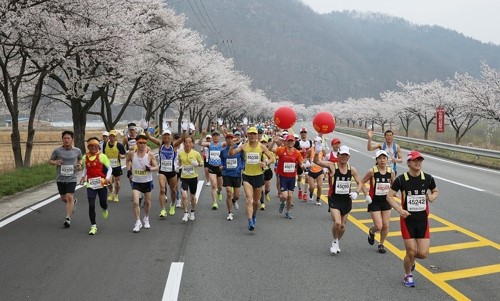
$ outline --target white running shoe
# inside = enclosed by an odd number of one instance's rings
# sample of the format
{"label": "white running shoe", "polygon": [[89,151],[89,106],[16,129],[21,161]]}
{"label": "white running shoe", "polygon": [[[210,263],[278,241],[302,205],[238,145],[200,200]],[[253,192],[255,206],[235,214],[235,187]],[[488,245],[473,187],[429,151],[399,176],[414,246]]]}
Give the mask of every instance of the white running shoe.
{"label": "white running shoe", "polygon": [[237,201],[235,203],[234,201],[234,206],[235,210],[239,210],[239,205]]}
{"label": "white running shoe", "polygon": [[205,185],[208,186],[210,186],[211,185],[209,181],[207,181]]}
{"label": "white running shoe", "polygon": [[313,201],[313,197],[311,197],[313,196],[309,197],[309,201],[312,202]]}
{"label": "white running shoe", "polygon": [[189,213],[185,212],[183,218],[182,217],[182,222],[187,222],[189,217]]}
{"label": "white running shoe", "polygon": [[182,204],[181,199],[177,199],[176,202],[176,208],[181,208],[182,206]]}
{"label": "white running shoe", "polygon": [[331,254],[334,255],[340,252],[338,242],[337,240],[333,240],[331,244],[330,251]]}
{"label": "white running shoe", "polygon": [[189,214],[189,219],[190,221],[194,221],[195,219],[195,212],[193,211],[192,210]]}
{"label": "white running shoe", "polygon": [[135,233],[138,233],[142,227],[142,222],[141,224],[140,220],[137,220],[133,229],[134,234]]}
{"label": "white running shoe", "polygon": [[146,229],[150,229],[149,217],[145,216],[143,219],[144,227]]}
{"label": "white running shoe", "polygon": [[321,206],[321,202],[319,201],[317,201],[316,204],[316,206]]}
{"label": "white running shoe", "polygon": [[226,219],[228,220],[226,221],[232,221],[233,219],[233,213],[229,213]]}

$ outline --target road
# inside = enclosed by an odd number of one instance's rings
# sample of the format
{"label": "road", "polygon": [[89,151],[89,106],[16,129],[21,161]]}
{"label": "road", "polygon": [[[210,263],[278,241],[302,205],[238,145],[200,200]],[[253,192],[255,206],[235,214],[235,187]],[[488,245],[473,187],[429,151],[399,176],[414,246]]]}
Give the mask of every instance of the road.
{"label": "road", "polygon": [[[234,222],[226,221],[225,205],[221,203],[218,210],[211,210],[209,187],[202,185],[195,222],[181,223],[182,211],[161,221],[156,217],[159,211],[157,199],[158,187],[154,189],[151,229],[142,229],[139,234],[131,232],[134,224],[130,187],[125,181],[118,202],[109,204],[110,218],[104,221],[98,214],[98,235],[86,235],[89,227],[85,191],[81,188],[76,194],[80,201],[70,229],[63,229],[64,207],[58,199],[0,228],[0,271],[0,300],[283,300],[452,300],[456,299],[495,300],[500,293],[500,240],[498,216],[500,212],[500,172],[458,164],[425,155],[424,170],[435,176],[440,193],[438,200],[431,205],[431,253],[428,259],[419,261],[415,274],[416,288],[406,288],[402,283],[403,243],[399,233],[399,222],[394,212],[385,256],[376,252],[376,247],[367,244],[366,231],[372,225],[363,200],[355,201],[341,246],[342,252],[334,256],[329,253],[331,238],[331,220],[325,203],[320,207],[300,201],[295,202],[293,220],[287,220],[278,213],[277,193],[274,187],[266,210],[258,212],[256,232],[248,232],[243,208],[236,212]],[[343,143],[352,147],[351,162],[362,176],[374,163],[373,153],[366,151],[366,140],[336,133]],[[406,171],[402,163],[400,173]]]}

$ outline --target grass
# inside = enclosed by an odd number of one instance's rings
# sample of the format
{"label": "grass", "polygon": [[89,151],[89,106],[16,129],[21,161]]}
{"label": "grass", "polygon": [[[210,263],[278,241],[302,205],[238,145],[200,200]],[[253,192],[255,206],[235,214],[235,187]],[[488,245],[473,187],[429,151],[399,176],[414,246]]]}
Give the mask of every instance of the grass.
{"label": "grass", "polygon": [[30,167],[20,168],[13,171],[2,173],[0,179],[0,198],[11,195],[16,193],[42,184],[55,180],[56,176],[56,168],[46,163],[42,164],[34,165]]}

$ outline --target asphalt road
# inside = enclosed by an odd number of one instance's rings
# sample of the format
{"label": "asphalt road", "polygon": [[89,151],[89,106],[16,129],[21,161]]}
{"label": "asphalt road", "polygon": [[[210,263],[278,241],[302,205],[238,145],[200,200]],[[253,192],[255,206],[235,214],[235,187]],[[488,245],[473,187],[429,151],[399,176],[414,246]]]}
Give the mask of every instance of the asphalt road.
{"label": "asphalt road", "polygon": [[[345,235],[340,244],[342,252],[334,256],[329,253],[332,222],[325,203],[320,207],[297,200],[293,210],[294,220],[288,220],[278,213],[277,193],[273,184],[272,199],[265,211],[258,211],[256,231],[247,231],[242,199],[233,222],[226,221],[225,202],[219,203],[219,210],[212,210],[208,186],[202,186],[195,222],[181,223],[182,211],[161,221],[156,217],[159,211],[158,186],[154,189],[151,229],[142,229],[139,234],[131,232],[134,224],[130,187],[124,180],[119,203],[109,203],[110,218],[105,220],[97,216],[98,234],[94,236],[87,235],[89,227],[85,191],[78,190],[79,205],[70,229],[63,229],[64,207],[58,199],[0,228],[0,300],[168,300],[234,300],[449,300],[467,298],[474,300],[495,300],[500,293],[499,219],[500,205],[500,172],[457,164],[426,156],[423,169],[436,177],[441,196],[431,206],[431,227],[441,230],[431,234],[431,253],[428,259],[419,261],[415,274],[416,288],[406,288],[402,283],[403,268],[401,259],[403,247],[397,219],[391,222],[391,233],[387,243],[388,254],[381,255],[367,243],[366,231],[371,225],[364,201],[355,202]],[[352,147],[351,162],[362,176],[374,162],[373,154],[366,151],[366,140],[338,134],[343,143]],[[406,169],[401,164],[400,173]]]}

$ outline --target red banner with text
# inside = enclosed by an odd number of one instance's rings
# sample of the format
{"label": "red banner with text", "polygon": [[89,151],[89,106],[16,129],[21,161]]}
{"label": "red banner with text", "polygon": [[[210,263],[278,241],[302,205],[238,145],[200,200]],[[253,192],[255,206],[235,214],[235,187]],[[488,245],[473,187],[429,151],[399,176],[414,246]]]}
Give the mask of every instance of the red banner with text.
{"label": "red banner with text", "polygon": [[444,108],[440,107],[439,106],[436,110],[436,131],[439,132],[444,132],[445,126],[445,112]]}

